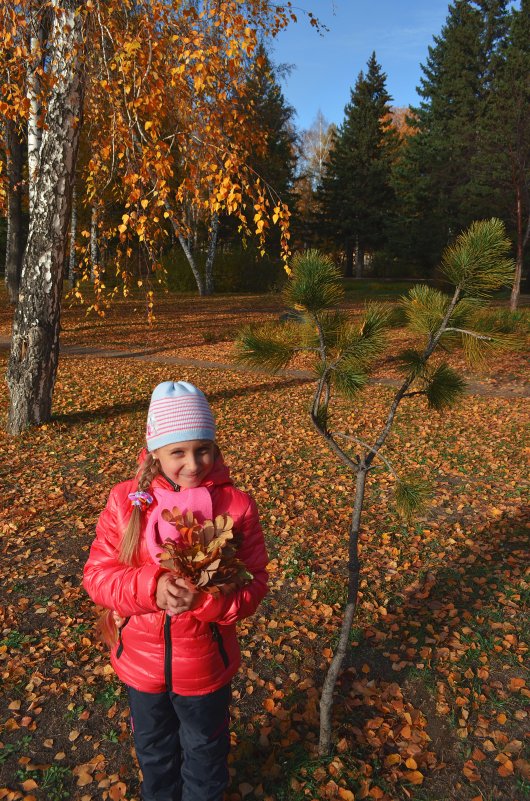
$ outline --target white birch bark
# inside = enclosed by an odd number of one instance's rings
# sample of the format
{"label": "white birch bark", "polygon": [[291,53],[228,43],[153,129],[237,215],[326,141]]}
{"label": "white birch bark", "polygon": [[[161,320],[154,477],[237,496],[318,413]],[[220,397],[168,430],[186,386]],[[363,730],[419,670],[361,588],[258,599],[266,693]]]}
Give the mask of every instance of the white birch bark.
{"label": "white birch bark", "polygon": [[41,108],[41,84],[39,73],[43,63],[43,54],[49,17],[43,9],[42,3],[36,2],[33,7],[33,12],[30,22],[30,59],[27,66],[27,95],[29,106],[27,129],[28,168],[28,188],[29,212],[31,217],[34,206],[36,194],[36,185],[39,168],[39,161],[42,141]]}
{"label": "white birch bark", "polygon": [[51,86],[47,100],[45,121],[38,158],[39,168],[35,177],[34,201],[30,216],[28,240],[22,270],[18,302],[14,320],[11,351],[7,374],[10,397],[8,432],[16,435],[29,425],[43,423],[50,418],[58,356],[60,309],[71,201],[82,113],[84,76],[81,50],[83,46],[83,15],[77,13],[82,4],[81,0],[53,0],[51,7],[53,17],[48,51]]}

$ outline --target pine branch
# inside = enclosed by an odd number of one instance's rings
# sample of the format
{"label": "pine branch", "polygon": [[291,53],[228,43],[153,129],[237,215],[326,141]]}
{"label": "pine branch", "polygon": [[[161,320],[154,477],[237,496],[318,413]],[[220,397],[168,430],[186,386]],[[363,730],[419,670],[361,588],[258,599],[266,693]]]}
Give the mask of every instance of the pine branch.
{"label": "pine branch", "polygon": [[503,222],[495,217],[490,220],[475,221],[463,232],[457,238],[454,244],[445,250],[442,259],[442,271],[452,283],[460,289],[462,293],[477,298],[486,298],[501,287],[510,285],[514,276],[514,262],[509,256],[511,244],[507,237]]}
{"label": "pine branch", "polygon": [[[377,439],[373,449],[367,456],[364,463],[369,466],[389,435],[398,407],[402,399],[413,382],[415,377],[413,375],[409,375],[398,390],[395,395],[384,427]],[[438,331],[430,336],[429,341],[423,352],[422,357],[423,362],[426,362],[434,350],[439,341],[445,327],[459,299],[460,291],[457,287],[452,298]]]}
{"label": "pine branch", "polygon": [[395,501],[399,512],[408,523],[416,516],[424,510],[427,502],[432,492],[430,486],[420,478],[413,478],[409,479],[398,479],[395,490]]}
{"label": "pine branch", "polygon": [[292,271],[291,278],[284,293],[284,297],[288,304],[297,308],[301,307],[313,313],[317,313],[335,306],[342,300],[344,294],[341,282],[341,275],[331,258],[321,253],[317,250],[309,250],[304,253],[296,254],[292,261]]}

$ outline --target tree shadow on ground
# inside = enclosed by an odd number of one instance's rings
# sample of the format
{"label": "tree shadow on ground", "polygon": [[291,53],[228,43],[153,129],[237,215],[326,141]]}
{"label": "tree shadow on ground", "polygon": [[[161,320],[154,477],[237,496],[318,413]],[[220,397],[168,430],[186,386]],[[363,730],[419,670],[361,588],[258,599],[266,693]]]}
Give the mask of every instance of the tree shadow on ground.
{"label": "tree shadow on ground", "polygon": [[[516,774],[505,778],[499,775],[496,757],[508,742],[525,740],[526,721],[514,718],[510,712],[525,706],[527,700],[509,689],[511,679],[524,676],[522,639],[529,634],[528,618],[515,590],[529,563],[527,516],[522,509],[516,516],[501,518],[488,528],[473,534],[459,547],[449,545],[442,566],[410,575],[410,584],[395,594],[388,606],[388,613],[372,625],[362,625],[362,606],[356,616],[355,640],[359,643],[353,647],[336,689],[334,709],[334,742],[355,738],[349,751],[338,756],[351,770],[348,785],[355,794],[361,786],[360,764],[373,765],[373,784],[385,788],[384,759],[396,750],[391,740],[379,747],[371,739],[371,725],[388,703],[388,689],[395,685],[405,704],[420,710],[426,721],[426,748],[436,756],[436,768],[426,770],[422,787],[386,784],[393,800],[410,798],[416,801],[468,801],[480,795],[489,801],[522,801],[521,777]],[[233,754],[238,783],[262,784],[271,797],[295,801],[311,790],[313,797],[321,797],[313,776],[330,761],[316,759],[310,744],[316,742],[318,721],[313,698],[313,715],[307,715],[308,694],[294,690],[282,701],[281,716],[269,715],[265,726],[243,727]],[[473,782],[461,772],[477,747],[487,758],[477,762]],[[297,600],[292,593],[292,600],[282,599],[285,616],[295,617]],[[371,697],[364,699],[355,688],[360,679],[372,687]],[[312,642],[317,665],[327,635]],[[324,675],[322,663],[312,676],[319,694]],[[501,708],[507,712],[508,722],[502,727],[495,718]],[[464,698],[469,703],[459,708],[456,698]],[[327,629],[328,643],[337,631]],[[298,736],[289,744],[289,731]],[[489,743],[496,745],[493,754]]]}
{"label": "tree shadow on ground", "polygon": [[[131,402],[110,404],[98,407],[92,409],[58,413],[52,415],[52,422],[57,422],[66,425],[75,425],[82,423],[91,422],[139,413],[146,414],[150,399],[146,397]],[[290,387],[296,387],[311,383],[312,379],[306,378],[285,378],[278,380],[241,386],[207,394],[210,403],[214,404],[218,402],[265,392],[270,392],[280,389],[286,389]]]}

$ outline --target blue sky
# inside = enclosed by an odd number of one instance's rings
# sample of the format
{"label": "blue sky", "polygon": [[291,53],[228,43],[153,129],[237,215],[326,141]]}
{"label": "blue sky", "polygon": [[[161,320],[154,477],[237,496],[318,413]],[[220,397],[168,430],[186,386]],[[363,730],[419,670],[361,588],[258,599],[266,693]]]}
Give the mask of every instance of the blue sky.
{"label": "blue sky", "polygon": [[276,63],[294,65],[292,72],[281,84],[287,101],[297,110],[296,124],[299,129],[309,128],[319,108],[329,122],[340,123],[353,86],[360,70],[364,68],[373,50],[387,77],[387,87],[395,106],[413,105],[419,101],[415,90],[421,75],[420,64],[425,62],[434,35],[439,34],[447,16],[449,0],[294,0],[293,5],[299,8],[310,10],[326,24],[330,31],[320,36],[298,12],[299,21],[280,33],[274,43],[273,58]]}

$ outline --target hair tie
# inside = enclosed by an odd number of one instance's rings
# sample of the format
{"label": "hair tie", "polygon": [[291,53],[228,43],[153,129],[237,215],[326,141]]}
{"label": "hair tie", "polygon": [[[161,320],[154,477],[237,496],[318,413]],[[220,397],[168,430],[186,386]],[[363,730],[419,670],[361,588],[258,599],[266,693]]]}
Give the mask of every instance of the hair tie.
{"label": "hair tie", "polygon": [[140,507],[141,511],[143,511],[153,502],[153,498],[148,492],[142,491],[137,491],[128,495],[128,497],[131,501],[131,505],[134,506]]}

